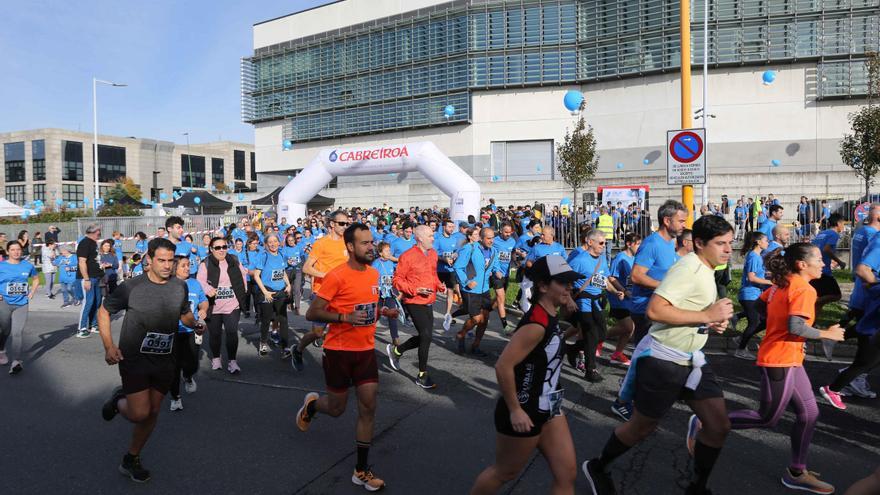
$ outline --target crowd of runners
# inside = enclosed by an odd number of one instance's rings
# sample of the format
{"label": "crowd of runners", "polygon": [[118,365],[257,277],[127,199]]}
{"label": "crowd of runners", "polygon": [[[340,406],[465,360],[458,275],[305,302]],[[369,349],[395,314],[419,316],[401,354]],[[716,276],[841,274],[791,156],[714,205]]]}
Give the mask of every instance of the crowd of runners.
{"label": "crowd of runners", "polygon": [[[240,322],[251,318],[259,328],[258,355],[289,361],[293,372],[304,370],[307,346],[321,347],[326,392],[305,394],[295,425],[305,433],[319,416],[342,416],[352,387],[357,401],[356,460],[351,479],[371,492],[386,487],[368,463],[379,388],[378,359],[385,359],[395,371],[407,366],[406,355],[417,368],[414,384],[428,391],[438,387],[430,374],[429,353],[435,330],[452,335],[463,358],[484,359],[489,355],[480,347],[490,319],[496,317],[509,341],[494,366],[501,396],[494,411],[497,459],[476,478],[471,494],[495,493],[525,467],[536,448],[546,458],[553,476],[552,493],[573,493],[577,470],[576,453],[562,405],[560,370],[566,362],[590,383],[604,380],[603,365],[628,367],[611,411],[623,421],[581,469],[593,494],[616,493],[610,469],[615,460],[650,435],[678,400],[692,408],[685,439],[695,468],[687,493],[707,493],[710,475],[730,430],[774,427],[789,406],[797,416],[791,432],[791,462],[779,470],[783,486],[828,495],[836,489],[808,468],[807,455],[819,412],[817,394],[836,409],[846,409],[846,397],[876,398],[867,377],[880,363],[880,204],[872,205],[864,222],[853,227],[851,265],[854,288],[844,320],[825,329],[815,326],[824,306],[843,296],[833,271],[848,268],[836,250],[846,222],[837,214],[822,215],[823,230],[794,236],[782,220],[785,209],[771,196],[756,209],[752,200],[736,205],[733,225],[710,204],[689,230],[685,206],[668,200],[647,223],[653,231],[644,237],[635,229],[619,228],[628,216],[610,203],[575,227],[579,247],[567,251],[559,241],[559,213],[531,207],[499,207],[492,201],[478,216],[455,222],[439,208],[394,211],[388,208],[339,210],[292,220],[252,214],[196,240],[185,234],[185,220],[172,215],[153,237],[139,232],[135,252],[124,260],[113,237],[103,241],[99,225],[89,225],[73,251],[57,256],[63,283],[75,287],[65,305],[79,304],[78,337],[100,334],[107,364],[118,366],[122,381],[101,410],[106,421],[120,414],[134,424],[133,437],[118,469],[136,482],[148,481],[151,473],[141,464],[140,454],[156,424],[164,396],[170,392],[172,412],[184,409],[181,390],[195,394],[200,352],[204,337],[213,372],[244,373],[237,360]],[[23,370],[21,343],[30,300],[39,287],[36,268],[23,256],[20,242],[11,241],[0,266],[0,362],[16,375]],[[721,385],[702,350],[711,334],[721,334],[742,319],[748,320],[734,355],[755,362],[760,374],[759,410],[727,410]],[[814,387],[805,371],[805,340],[819,340],[830,357],[836,342],[853,339],[858,347],[855,358],[832,382]],[[738,315],[727,293],[734,241],[741,238],[743,265]],[[878,493],[880,471],[849,488],[848,495]],[[383,318],[392,340],[377,352],[374,333]],[[292,333],[290,316],[304,312],[311,328]],[[111,314],[125,311],[117,343],[111,332]],[[756,356],[748,346],[762,330],[764,335]],[[413,336],[400,340],[400,326],[414,327]],[[615,349],[603,360],[606,339]],[[516,322],[508,311],[513,307],[523,314]],[[106,272],[117,272],[111,287]]]}

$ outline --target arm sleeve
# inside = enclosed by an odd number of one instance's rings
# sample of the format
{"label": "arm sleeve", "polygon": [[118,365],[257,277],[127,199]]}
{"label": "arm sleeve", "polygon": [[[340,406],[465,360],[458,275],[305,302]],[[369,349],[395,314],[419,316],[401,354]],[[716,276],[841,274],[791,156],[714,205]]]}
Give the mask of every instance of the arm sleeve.
{"label": "arm sleeve", "polygon": [[819,330],[807,325],[806,320],[800,316],[790,315],[788,321],[789,333],[801,337],[808,339],[819,339],[821,334]]}
{"label": "arm sleeve", "polygon": [[210,289],[210,286],[207,280],[207,272],[206,268],[205,263],[200,263],[198,269],[196,279],[199,283],[203,291],[206,291]]}
{"label": "arm sleeve", "polygon": [[459,253],[459,255],[453,264],[458,280],[465,284],[467,283],[469,279],[466,272],[466,268],[471,259],[472,250],[465,246]]}
{"label": "arm sleeve", "polygon": [[399,291],[407,295],[415,295],[415,289],[410,282],[409,277],[411,270],[409,258],[408,256],[401,256],[393,276],[392,285]]}

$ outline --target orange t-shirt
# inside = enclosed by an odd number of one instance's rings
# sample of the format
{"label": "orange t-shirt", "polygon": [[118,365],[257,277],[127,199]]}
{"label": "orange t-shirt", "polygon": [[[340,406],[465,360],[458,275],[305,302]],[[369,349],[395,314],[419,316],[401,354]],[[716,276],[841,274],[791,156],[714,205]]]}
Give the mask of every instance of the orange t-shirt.
{"label": "orange t-shirt", "polygon": [[366,311],[374,317],[363,325],[355,326],[349,323],[330,323],[324,339],[324,348],[333,350],[354,351],[373,350],[378,311],[379,289],[379,273],[375,268],[368,266],[362,271],[355,270],[345,263],[330,271],[324,279],[317,296],[328,301],[327,311],[346,314],[356,311]]}
{"label": "orange t-shirt", "polygon": [[767,329],[758,351],[757,365],[765,367],[785,367],[802,366],[805,354],[804,347],[805,339],[790,333],[788,321],[790,316],[797,316],[806,318],[807,325],[812,326],[815,319],[815,305],[817,297],[816,290],[805,280],[801,276],[793,275],[788,278],[790,284],[784,289],[773,285],[762,294],[761,299],[767,303]]}
{"label": "orange t-shirt", "polygon": [[[348,253],[343,239],[334,240],[327,237],[323,237],[314,242],[309,255],[309,259],[315,258],[317,260],[315,264],[315,269],[320,272],[327,273],[338,266],[348,261]],[[324,278],[313,277],[312,288],[313,293],[319,293]]]}

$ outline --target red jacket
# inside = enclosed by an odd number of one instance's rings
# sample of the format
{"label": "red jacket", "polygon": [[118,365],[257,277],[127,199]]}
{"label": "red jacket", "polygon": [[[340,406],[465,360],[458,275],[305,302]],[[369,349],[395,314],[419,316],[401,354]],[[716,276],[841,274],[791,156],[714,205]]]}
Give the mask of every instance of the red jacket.
{"label": "red jacket", "polygon": [[[438,254],[433,248],[425,253],[416,245],[403,253],[400,257],[393,279],[393,285],[401,294],[403,303],[408,304],[431,305],[436,301],[436,292],[440,289],[442,284],[437,276],[437,271]],[[427,295],[417,295],[417,288],[428,288],[434,291]]]}

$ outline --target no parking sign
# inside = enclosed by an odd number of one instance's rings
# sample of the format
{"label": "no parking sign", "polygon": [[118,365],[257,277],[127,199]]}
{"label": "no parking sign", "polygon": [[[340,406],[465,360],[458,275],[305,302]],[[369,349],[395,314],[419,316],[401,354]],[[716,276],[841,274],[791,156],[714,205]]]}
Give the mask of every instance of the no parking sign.
{"label": "no parking sign", "polygon": [[672,185],[704,184],[706,180],[705,137],[705,129],[700,129],[673,130],[667,131],[667,184]]}

